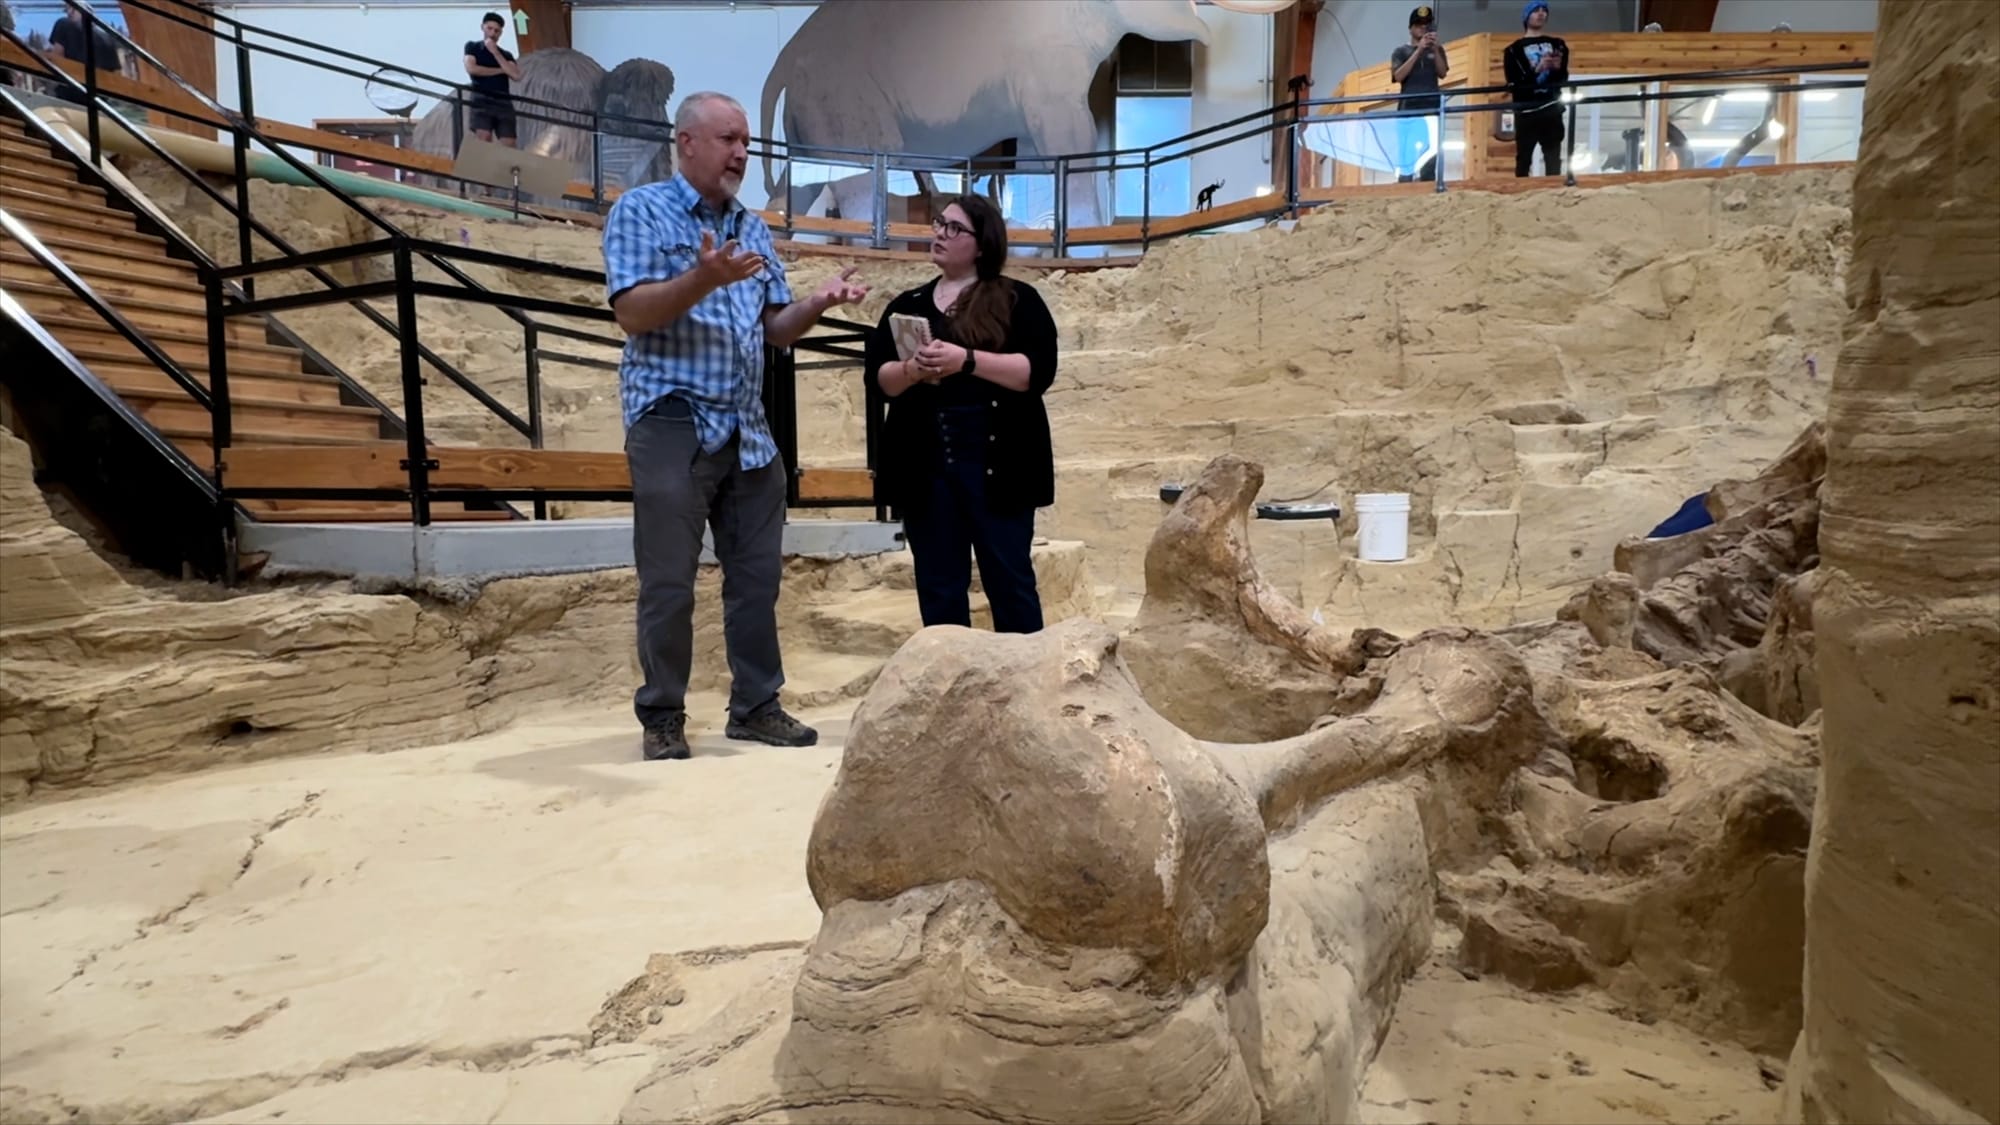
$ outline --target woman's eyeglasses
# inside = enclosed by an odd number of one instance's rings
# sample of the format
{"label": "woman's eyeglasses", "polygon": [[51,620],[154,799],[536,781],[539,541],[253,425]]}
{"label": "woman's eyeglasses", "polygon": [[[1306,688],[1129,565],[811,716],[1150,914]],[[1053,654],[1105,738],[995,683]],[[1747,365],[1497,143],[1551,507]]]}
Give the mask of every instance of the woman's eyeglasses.
{"label": "woman's eyeglasses", "polygon": [[962,235],[969,235],[973,232],[967,227],[954,221],[943,219],[933,219],[931,225],[935,235],[945,238],[952,238]]}

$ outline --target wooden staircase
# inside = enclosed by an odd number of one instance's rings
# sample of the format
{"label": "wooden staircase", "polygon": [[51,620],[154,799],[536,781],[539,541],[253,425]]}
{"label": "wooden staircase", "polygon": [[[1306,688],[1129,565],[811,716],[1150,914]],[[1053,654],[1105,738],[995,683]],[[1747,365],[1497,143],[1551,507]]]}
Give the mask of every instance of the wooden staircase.
{"label": "wooden staircase", "polygon": [[[110,207],[102,189],[77,182],[74,166],[10,117],[0,116],[0,208],[10,212],[98,294],[204,387],[208,382],[208,326],[204,293],[192,263],[170,256],[163,239],[140,232],[131,213]],[[214,462],[210,413],[18,243],[0,235],[0,283],[47,331],[200,469],[211,473]],[[298,349],[271,342],[262,317],[232,317],[226,331],[232,442],[248,445],[404,448],[382,437],[383,415],[373,408],[342,403],[341,383],[331,376],[306,372]],[[406,522],[411,508],[402,501],[244,500],[241,507],[255,520],[280,522]],[[469,509],[462,503],[432,503],[434,521],[511,520],[510,511]],[[324,481],[325,488],[349,484],[338,478]]]}

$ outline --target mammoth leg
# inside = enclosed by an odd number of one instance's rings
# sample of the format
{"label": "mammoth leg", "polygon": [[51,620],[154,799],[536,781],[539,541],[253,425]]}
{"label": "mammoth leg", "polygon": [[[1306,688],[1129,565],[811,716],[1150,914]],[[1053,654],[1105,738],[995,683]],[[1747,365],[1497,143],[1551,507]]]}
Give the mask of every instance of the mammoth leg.
{"label": "mammoth leg", "polygon": [[[877,204],[874,175],[868,171],[860,174],[841,178],[828,185],[833,193],[840,217],[872,224]],[[852,234],[844,237],[848,245],[864,246],[872,244],[872,234]]]}

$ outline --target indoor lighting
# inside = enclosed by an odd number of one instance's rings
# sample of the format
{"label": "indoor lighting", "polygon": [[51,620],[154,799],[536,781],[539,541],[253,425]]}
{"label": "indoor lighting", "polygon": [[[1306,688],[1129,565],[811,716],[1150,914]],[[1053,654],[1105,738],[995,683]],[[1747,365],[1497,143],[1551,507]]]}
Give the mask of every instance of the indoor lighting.
{"label": "indoor lighting", "polygon": [[1724,101],[1739,103],[1764,104],[1770,100],[1770,92],[1766,90],[1739,90],[1726,93],[1722,96]]}
{"label": "indoor lighting", "polygon": [[1446,140],[1442,146],[1445,152],[1463,152],[1466,144],[1463,140]]}
{"label": "indoor lighting", "polygon": [[1780,121],[1774,120],[1770,122],[1768,129],[1768,135],[1770,139],[1782,139],[1785,135],[1786,130],[1784,124]]}
{"label": "indoor lighting", "polygon": [[1216,6],[1228,10],[1250,14],[1265,15],[1275,14],[1293,5],[1297,0],[1209,0]]}
{"label": "indoor lighting", "polygon": [[1734,147],[1737,142],[1735,138],[1706,136],[1690,137],[1687,142],[1690,148],[1700,150],[1706,150],[1725,151]]}
{"label": "indoor lighting", "polygon": [[1595,161],[1595,155],[1590,149],[1578,149],[1571,157],[1571,167],[1578,171],[1587,171]]}
{"label": "indoor lighting", "polygon": [[1804,92],[1801,97],[1805,102],[1814,103],[1822,103],[1834,101],[1838,98],[1841,92],[1840,90],[1814,90]]}
{"label": "indoor lighting", "polygon": [[1705,127],[1712,124],[1720,100],[1713,98],[1705,100],[1700,122],[1701,126]]}
{"label": "indoor lighting", "polygon": [[1264,184],[1258,186],[1255,190],[1255,196],[1260,197],[1268,196],[1274,193],[1275,189],[1273,185],[1269,184]]}

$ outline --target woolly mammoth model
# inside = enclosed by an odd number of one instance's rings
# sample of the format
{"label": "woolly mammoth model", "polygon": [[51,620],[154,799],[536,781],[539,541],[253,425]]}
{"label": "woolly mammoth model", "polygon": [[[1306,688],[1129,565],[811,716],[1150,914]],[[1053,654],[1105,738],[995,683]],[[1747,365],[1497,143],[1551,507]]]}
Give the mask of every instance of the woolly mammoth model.
{"label": "woolly mammoth model", "polygon": [[[837,149],[963,157],[1015,138],[1021,156],[1091,152],[1101,147],[1087,95],[1095,75],[1126,34],[1164,42],[1209,42],[1209,32],[1191,0],[985,0],[978,4],[913,4],[900,0],[826,0],[806,20],[773,62],[763,91],[759,136],[772,137],[779,99],[784,98],[783,133],[795,160],[855,161]],[[1088,173],[1068,177],[1070,224],[1091,225],[1108,214],[1108,176]],[[836,180],[832,185],[842,217],[873,219],[872,177],[864,173]],[[781,198],[779,170],[766,160],[766,185],[774,200]],[[792,194],[792,206],[801,211],[812,200]],[[1030,164],[1021,174],[1053,172]]]}
{"label": "woolly mammoth model", "polygon": [[[519,61],[524,77],[513,83],[512,91],[519,99],[533,99],[565,107],[559,110],[528,104],[517,105],[518,145],[525,150],[570,162],[578,181],[588,181],[592,173],[592,133],[597,112],[658,124],[607,123],[601,154],[606,186],[615,190],[664,178],[673,172],[668,107],[675,84],[671,69],[645,58],[628,60],[607,73],[590,55],[568,48],[546,48],[527,53]],[[440,101],[418,123],[411,142],[416,151],[454,158],[451,103]],[[462,136],[471,133],[469,109]],[[558,201],[537,200],[550,206]]]}

